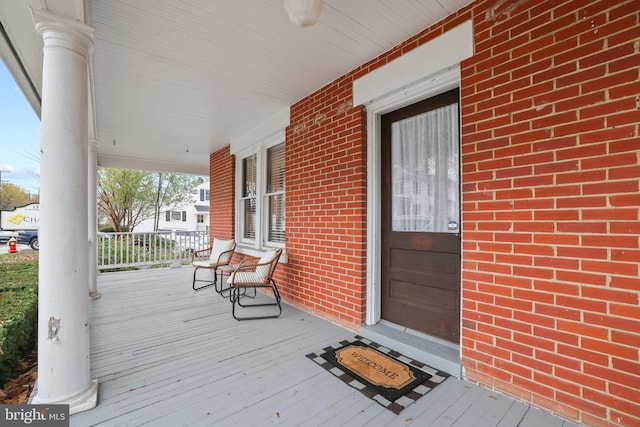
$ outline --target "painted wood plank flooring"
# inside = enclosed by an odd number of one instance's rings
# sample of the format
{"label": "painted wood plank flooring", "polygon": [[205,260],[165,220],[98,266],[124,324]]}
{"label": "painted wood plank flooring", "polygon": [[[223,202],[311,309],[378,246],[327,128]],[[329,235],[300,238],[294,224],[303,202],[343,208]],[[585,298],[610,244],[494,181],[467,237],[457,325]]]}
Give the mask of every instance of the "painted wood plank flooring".
{"label": "painted wood plank flooring", "polygon": [[277,319],[238,322],[232,318],[230,303],[211,288],[197,292],[191,289],[191,267],[100,274],[97,287],[102,297],[91,302],[91,355],[92,377],[99,380],[98,407],[71,416],[72,426],[300,426],[501,426],[550,426],[567,427],[575,425],[502,395],[451,377],[397,416],[340,381],[305,356],[326,346],[353,337],[353,332],[285,304],[282,316]]}

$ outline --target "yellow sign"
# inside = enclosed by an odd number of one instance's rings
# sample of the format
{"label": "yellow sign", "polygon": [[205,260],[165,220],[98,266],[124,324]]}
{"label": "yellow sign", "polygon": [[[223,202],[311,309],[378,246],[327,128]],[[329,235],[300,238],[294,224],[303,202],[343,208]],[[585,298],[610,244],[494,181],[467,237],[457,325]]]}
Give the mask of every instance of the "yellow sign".
{"label": "yellow sign", "polygon": [[5,230],[27,230],[29,229],[34,230],[38,228],[40,216],[39,204],[31,204],[24,206],[15,208],[9,211],[0,211],[0,229]]}
{"label": "yellow sign", "polygon": [[381,353],[373,348],[352,345],[336,351],[336,360],[343,366],[351,370],[375,385],[382,386],[388,388],[401,389],[416,379],[413,373],[407,365]]}
{"label": "yellow sign", "polygon": [[17,214],[12,216],[7,220],[7,221],[16,225],[20,225],[23,221],[25,217],[25,215],[23,214]]}

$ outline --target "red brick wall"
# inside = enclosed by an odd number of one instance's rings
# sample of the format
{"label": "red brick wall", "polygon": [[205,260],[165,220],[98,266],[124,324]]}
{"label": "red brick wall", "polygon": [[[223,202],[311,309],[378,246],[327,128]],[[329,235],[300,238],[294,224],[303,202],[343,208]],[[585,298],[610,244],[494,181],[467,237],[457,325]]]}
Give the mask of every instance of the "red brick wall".
{"label": "red brick wall", "polygon": [[365,312],[366,242],[366,143],[366,117],[362,109],[351,107],[351,78],[343,78],[327,86],[292,106],[290,126],[287,131],[286,153],[287,187],[287,252],[289,259],[287,274],[283,281],[282,292],[284,298],[313,313],[317,313],[338,323],[357,329],[363,324]]}
{"label": "red brick wall", "polygon": [[640,120],[640,1],[533,1],[477,2],[473,11],[475,31],[475,56],[462,64],[463,177],[463,362],[467,377],[588,425],[640,425],[640,318],[638,264],[640,260],[639,239],[640,173],[638,124]]}
{"label": "red brick wall", "polygon": [[[640,221],[640,97],[640,2],[636,0],[479,0],[293,105],[287,136],[287,250],[290,263],[279,268],[278,281],[285,299],[310,311],[357,330],[364,320],[366,268],[366,115],[361,107],[352,107],[352,81],[471,18],[474,23],[475,55],[462,63],[463,272],[462,351],[466,378],[587,425],[640,425],[640,282],[638,278]],[[217,184],[213,174],[224,175],[224,183],[233,186],[233,171],[214,166],[227,152],[212,155],[212,198]],[[234,225],[220,226],[234,215],[217,211],[212,199],[212,226],[231,233]],[[222,206],[233,207],[231,193]]]}
{"label": "red brick wall", "polygon": [[234,156],[230,155],[230,147],[227,147],[210,155],[210,238],[233,239],[234,235],[235,220],[234,209],[235,188],[234,184],[235,166]]}

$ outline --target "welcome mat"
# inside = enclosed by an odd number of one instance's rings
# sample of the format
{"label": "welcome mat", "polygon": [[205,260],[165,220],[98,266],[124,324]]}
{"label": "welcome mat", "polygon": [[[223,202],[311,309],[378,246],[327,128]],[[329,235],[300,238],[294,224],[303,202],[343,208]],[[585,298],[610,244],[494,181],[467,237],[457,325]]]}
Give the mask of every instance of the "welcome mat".
{"label": "welcome mat", "polygon": [[324,348],[319,354],[311,353],[306,356],[350,386],[361,391],[365,395],[391,411],[397,414],[445,380],[449,375],[403,355],[360,336],[356,336],[351,340],[346,340],[334,345]]}

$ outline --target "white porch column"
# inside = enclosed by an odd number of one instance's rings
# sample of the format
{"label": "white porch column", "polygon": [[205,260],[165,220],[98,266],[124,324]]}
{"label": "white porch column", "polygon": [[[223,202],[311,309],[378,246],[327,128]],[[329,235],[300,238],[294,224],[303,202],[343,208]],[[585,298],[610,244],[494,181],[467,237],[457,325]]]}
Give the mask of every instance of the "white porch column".
{"label": "white porch column", "polygon": [[41,216],[39,231],[41,245],[39,259],[38,378],[38,393],[32,402],[36,404],[69,404],[71,413],[93,408],[97,401],[97,381],[90,378],[90,351],[88,305],[88,195],[87,173],[88,97],[88,57],[93,44],[93,29],[83,24],[62,18],[37,9],[31,9],[37,30],[44,40],[41,121]]}
{"label": "white porch column", "polygon": [[89,296],[92,299],[97,299],[101,296],[97,289],[97,276],[98,272],[97,267],[97,149],[98,141],[94,140],[89,140],[88,151],[88,233],[89,255],[89,270],[88,274]]}

